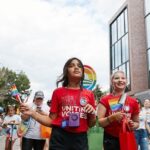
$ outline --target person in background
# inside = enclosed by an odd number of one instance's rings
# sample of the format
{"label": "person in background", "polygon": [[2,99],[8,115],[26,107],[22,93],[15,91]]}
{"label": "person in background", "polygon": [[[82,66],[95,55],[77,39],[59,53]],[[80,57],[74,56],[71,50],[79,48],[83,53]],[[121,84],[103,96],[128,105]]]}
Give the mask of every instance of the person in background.
{"label": "person in background", "polygon": [[3,131],[2,125],[4,117],[3,116],[4,109],[1,107],[0,108],[0,137],[2,134],[2,129]]}
{"label": "person in background", "polygon": [[[48,150],[49,149],[49,145],[50,137],[49,139],[47,138],[46,137],[45,147],[44,145],[44,150]],[[48,99],[47,104],[49,107],[50,109],[51,107],[51,100],[49,100]],[[50,136],[51,138],[51,133]]]}
{"label": "person in background", "polygon": [[149,99],[145,99],[144,101],[144,105],[143,110],[145,111],[146,115],[146,119],[147,125],[146,123],[146,128],[148,132],[149,142],[150,140],[150,134],[149,130],[150,126],[150,100]]}
{"label": "person in background", "polygon": [[[22,113],[22,116],[21,116],[23,120],[28,120],[29,118],[29,126],[27,131],[25,135],[23,136],[22,141],[22,150],[32,150],[32,147],[35,150],[43,150],[45,143],[45,139],[41,138],[40,131],[41,133],[40,128],[41,124],[34,119],[34,118],[29,116]],[[33,103],[28,106],[34,110],[35,112],[44,116],[48,116],[49,112],[49,107],[45,104],[43,103],[44,99],[44,95],[43,91],[38,91],[36,92],[35,93],[35,97],[34,95]]]}
{"label": "person in background", "polygon": [[20,110],[24,113],[30,115],[43,124],[48,126],[52,126],[52,131],[50,143],[50,150],[88,150],[88,143],[87,134],[88,128],[94,126],[96,122],[95,109],[95,105],[94,94],[90,91],[86,89],[83,88],[84,72],[84,67],[81,61],[77,58],[70,58],[65,64],[63,69],[63,73],[60,77],[57,82],[57,87],[59,83],[62,83],[62,87],[60,87],[54,90],[52,96],[50,113],[50,117],[42,117],[42,115],[38,115],[35,111],[32,110],[27,106],[23,104],[20,106]]}
{"label": "person in background", "polygon": [[[18,137],[17,134],[17,124],[18,126],[21,122],[21,118],[20,116],[16,114],[16,106],[14,105],[8,105],[6,109],[6,115],[4,119],[3,124],[2,124],[5,129],[7,134],[6,139],[5,146],[5,150],[9,150],[10,147],[8,146],[11,146],[11,150],[12,149],[15,142]],[[10,143],[9,144],[10,139],[12,141],[11,144],[12,145],[9,145]]]}
{"label": "person in background", "polygon": [[124,93],[127,84],[127,80],[124,72],[122,71],[118,71],[114,73],[111,78],[112,89],[112,93],[111,93],[108,95],[102,97],[99,102],[98,107],[98,119],[100,126],[104,128],[104,140],[103,142],[104,146],[104,150],[120,150],[119,135],[120,131],[122,127],[122,119],[126,116],[128,117],[128,121],[130,126],[130,130],[135,130],[139,125],[139,109],[138,105],[137,100],[129,96],[127,96],[123,105],[120,103],[121,98]]}
{"label": "person in background", "polygon": [[[135,131],[135,133],[136,141],[139,148],[140,146],[140,150],[146,150],[150,149],[148,147],[148,135],[146,127],[148,125],[147,122],[147,118],[145,109],[142,105],[141,100],[138,99],[139,109],[140,107],[139,120],[139,129],[138,127]],[[144,105],[147,105],[145,104],[146,102],[144,101]]]}

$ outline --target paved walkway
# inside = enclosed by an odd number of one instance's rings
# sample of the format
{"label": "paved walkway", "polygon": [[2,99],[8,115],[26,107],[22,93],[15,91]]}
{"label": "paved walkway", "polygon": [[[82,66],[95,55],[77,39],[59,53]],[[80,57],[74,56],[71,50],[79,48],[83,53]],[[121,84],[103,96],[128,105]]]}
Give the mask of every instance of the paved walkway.
{"label": "paved walkway", "polygon": [[[7,137],[3,136],[0,136],[0,149],[3,150],[5,149],[5,138]],[[13,150],[20,150],[20,139],[17,139],[14,145]]]}
{"label": "paved walkway", "polygon": [[[5,148],[5,136],[0,136],[0,150],[4,150]],[[20,139],[17,139],[14,145],[13,150],[20,150]],[[150,143],[149,145],[149,150],[150,150]]]}

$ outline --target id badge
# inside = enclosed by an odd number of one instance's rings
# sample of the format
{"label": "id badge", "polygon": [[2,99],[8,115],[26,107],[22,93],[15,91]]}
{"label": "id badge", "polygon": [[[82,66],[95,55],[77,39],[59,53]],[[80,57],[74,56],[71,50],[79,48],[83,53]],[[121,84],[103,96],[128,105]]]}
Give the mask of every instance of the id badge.
{"label": "id badge", "polygon": [[62,120],[61,127],[63,128],[67,127],[68,123],[68,121],[66,120]]}
{"label": "id badge", "polygon": [[80,113],[78,112],[74,113],[70,113],[69,116],[69,127],[79,127],[80,123]]}

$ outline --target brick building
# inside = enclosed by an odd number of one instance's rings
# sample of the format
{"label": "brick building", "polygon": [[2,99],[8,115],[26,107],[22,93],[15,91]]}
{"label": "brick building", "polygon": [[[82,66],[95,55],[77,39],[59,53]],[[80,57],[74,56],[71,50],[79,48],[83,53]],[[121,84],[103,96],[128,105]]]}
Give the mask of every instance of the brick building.
{"label": "brick building", "polygon": [[150,0],[126,0],[126,1],[117,12],[111,19],[109,23],[110,47],[110,74],[111,74],[117,70],[122,70],[126,73],[128,80],[127,90],[129,94],[138,97],[143,100],[146,98],[150,98]]}

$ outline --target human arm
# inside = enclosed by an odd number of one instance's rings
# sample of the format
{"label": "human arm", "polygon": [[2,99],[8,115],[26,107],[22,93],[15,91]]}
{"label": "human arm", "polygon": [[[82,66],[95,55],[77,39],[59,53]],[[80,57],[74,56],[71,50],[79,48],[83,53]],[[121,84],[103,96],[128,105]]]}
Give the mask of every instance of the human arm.
{"label": "human arm", "polygon": [[51,126],[52,120],[50,117],[51,116],[43,115],[35,111],[32,111],[31,116],[33,118],[38,122],[42,124],[42,125],[49,126],[47,127]]}
{"label": "human arm", "polygon": [[145,125],[146,129],[148,132],[149,134],[150,132],[150,127],[148,123],[147,122],[146,120]]}
{"label": "human arm", "polygon": [[20,107],[20,111],[21,111],[23,116],[26,117],[30,117],[30,116],[40,123],[46,126],[51,126],[52,119],[47,115],[43,115],[37,112],[31,108],[27,105],[25,104],[21,104]]}
{"label": "human arm", "polygon": [[138,105],[137,100],[132,101],[134,102],[132,106],[131,107],[133,108],[133,112],[131,114],[131,118],[128,118],[127,116],[128,122],[128,123],[130,130],[134,130],[138,128],[139,126],[139,113],[141,113],[144,118],[142,119],[145,119],[145,114],[143,114],[142,109],[140,111],[139,104]]}
{"label": "human arm", "polygon": [[97,111],[99,125],[102,127],[105,127],[111,124],[112,122],[117,121],[118,121],[118,122],[122,120],[124,113],[120,112],[115,113],[106,117],[105,114],[106,116],[106,107],[100,103],[98,105],[98,113]]}
{"label": "human arm", "polygon": [[16,120],[12,120],[10,121],[5,121],[2,123],[2,127],[5,128],[8,126],[6,125],[19,125],[20,123],[21,122]]}
{"label": "human arm", "polygon": [[138,128],[139,126],[139,114],[134,114],[136,115],[133,115],[131,119],[128,121],[129,127],[131,130],[134,130]]}
{"label": "human arm", "polygon": [[89,104],[86,104],[85,109],[86,113],[88,113],[88,125],[89,127],[93,127],[96,123],[96,117],[95,110],[93,106]]}

